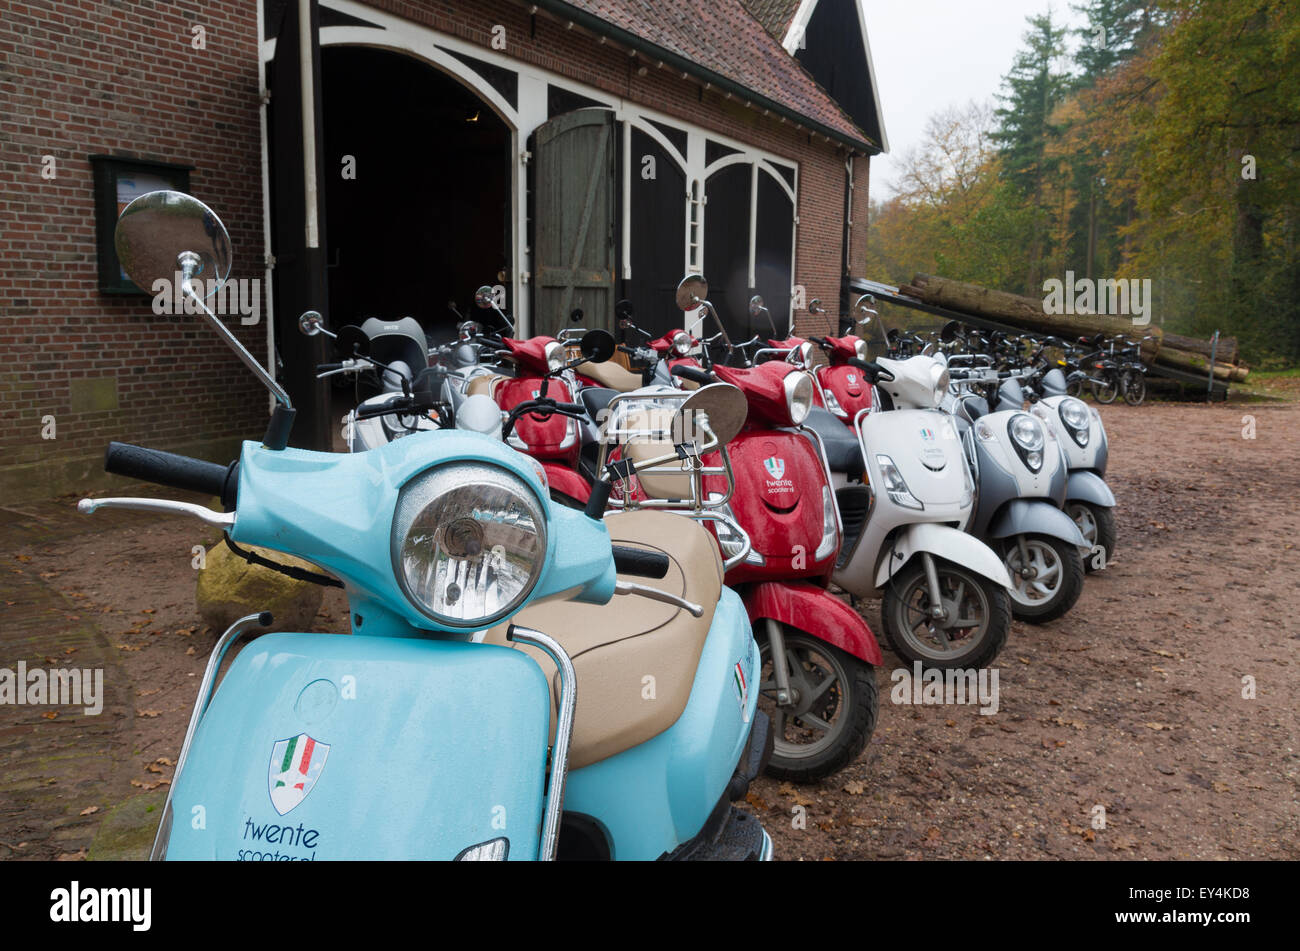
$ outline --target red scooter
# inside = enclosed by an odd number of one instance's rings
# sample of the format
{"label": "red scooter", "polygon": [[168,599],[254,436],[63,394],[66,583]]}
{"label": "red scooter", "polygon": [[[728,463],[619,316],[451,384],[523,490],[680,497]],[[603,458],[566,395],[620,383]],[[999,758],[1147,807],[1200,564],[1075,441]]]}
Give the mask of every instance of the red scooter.
{"label": "red scooter", "polygon": [[[484,377],[481,385],[506,414],[522,406],[544,398],[574,408],[581,415],[582,407],[574,402],[574,391],[565,377],[573,376],[565,346],[553,337],[540,336],[522,340],[503,338],[502,359],[515,365],[518,375]],[[577,472],[581,444],[579,420],[571,413],[537,411],[520,414],[506,440],[510,446],[537,459],[545,471],[552,498],[572,507],[582,508],[590,496],[590,486]]]}
{"label": "red scooter", "polygon": [[[790,362],[811,370],[818,385],[818,403],[851,428],[859,411],[873,409],[874,388],[863,374],[862,365],[869,360],[866,341],[854,334],[804,338],[791,336],[783,340],[769,340],[769,346],[776,351],[789,354]],[[869,295],[863,295],[854,304],[857,325],[866,325],[876,313],[870,306],[873,301]],[[817,344],[827,356],[828,364],[813,366],[808,345]]]}
{"label": "red scooter", "polygon": [[[703,493],[726,519],[712,524],[728,565],[724,582],[743,597],[761,652],[760,704],[774,724],[775,746],[769,773],[800,782],[818,780],[848,765],[862,752],[875,727],[879,697],[873,667],[882,665],[881,649],[862,616],[826,590],[841,543],[841,527],[819,436],[800,427],[814,403],[815,386],[811,375],[787,362],[775,361],[746,369],[714,365],[712,375],[681,360],[672,370],[673,375],[706,386],[719,381],[737,387],[745,397],[748,411],[739,431],[723,450],[702,457],[703,465],[730,469],[732,485],[721,475],[701,478]],[[690,494],[686,476],[655,477],[634,471],[639,460],[664,453],[665,441],[638,440],[621,447],[632,468],[624,474],[639,484],[625,493],[625,502],[652,507],[681,507]],[[712,309],[702,277],[693,277],[692,303]],[[652,409],[631,427],[664,430],[667,419],[654,420]],[[740,526],[742,535],[728,529],[728,521]],[[636,400],[636,394],[625,394],[619,400]]]}

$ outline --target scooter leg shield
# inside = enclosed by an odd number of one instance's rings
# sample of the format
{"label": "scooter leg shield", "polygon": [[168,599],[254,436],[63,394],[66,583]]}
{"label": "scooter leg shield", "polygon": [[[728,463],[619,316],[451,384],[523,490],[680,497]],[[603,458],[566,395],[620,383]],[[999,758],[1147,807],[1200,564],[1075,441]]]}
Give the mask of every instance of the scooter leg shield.
{"label": "scooter leg shield", "polygon": [[549,694],[543,671],[522,652],[490,645],[366,636],[271,634],[253,641],[234,659],[197,728],[187,758],[174,783],[167,817],[166,858],[251,861],[363,859],[452,859],[470,848],[505,838],[509,860],[537,858],[549,730]]}
{"label": "scooter leg shield", "polygon": [[[723,588],[699,661],[687,704],[672,726],[643,743],[569,773],[564,811],[590,817],[602,831],[615,860],[651,860],[666,856],[698,837],[722,800],[730,801],[728,788],[742,756],[747,754],[758,702],[759,654],[742,601],[731,589]],[[647,684],[633,702],[654,703]]]}
{"label": "scooter leg shield", "polygon": [[991,521],[988,537],[996,539],[1029,534],[1045,535],[1058,538],[1087,550],[1090,546],[1072,519],[1049,502],[1041,500],[1016,499],[1011,501],[998,512]]}
{"label": "scooter leg shield", "polygon": [[876,576],[876,589],[883,588],[891,577],[911,561],[912,557],[921,552],[926,552],[964,567],[1006,588],[1011,587],[1011,578],[1001,558],[987,545],[975,537],[950,526],[934,523],[916,523],[907,526],[898,533],[884,552]]}
{"label": "scooter leg shield", "polygon": [[842,601],[821,588],[806,582],[765,582],[750,586],[743,599],[753,625],[758,619],[769,618],[796,628],[830,644],[873,666],[881,666],[883,662],[880,648],[874,634],[861,616]]}
{"label": "scooter leg shield", "polygon": [[577,501],[585,503],[590,497],[591,487],[577,472],[572,469],[552,463],[542,463],[551,491],[559,492]]}
{"label": "scooter leg shield", "polygon": [[1114,507],[1116,503],[1114,495],[1104,480],[1094,472],[1085,470],[1076,470],[1069,474],[1066,492],[1067,501],[1079,501],[1091,503],[1106,508]]}

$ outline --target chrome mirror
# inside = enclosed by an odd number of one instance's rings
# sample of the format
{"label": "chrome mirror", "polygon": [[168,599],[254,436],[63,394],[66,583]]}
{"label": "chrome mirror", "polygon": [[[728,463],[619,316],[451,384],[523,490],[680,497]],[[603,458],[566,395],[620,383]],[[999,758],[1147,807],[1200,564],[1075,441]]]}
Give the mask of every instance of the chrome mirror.
{"label": "chrome mirror", "polygon": [[756,318],[767,310],[764,305],[763,298],[759,295],[753,295],[749,302],[749,313],[752,318]]}
{"label": "chrome mirror", "polygon": [[476,306],[482,309],[493,309],[495,304],[494,296],[492,286],[484,285],[478,288],[475,293],[474,299]]}
{"label": "chrome mirror", "polygon": [[676,305],[683,311],[691,311],[706,302],[708,295],[708,284],[702,275],[688,275],[679,283],[675,296]]}
{"label": "chrome mirror", "polygon": [[698,431],[696,420],[706,421],[709,429],[721,445],[728,443],[741,431],[748,414],[748,401],[742,392],[734,385],[725,383],[712,383],[703,386],[693,392],[679,407],[672,423],[673,440],[677,444],[691,439],[701,443],[705,442],[704,434]]}
{"label": "chrome mirror", "polygon": [[161,190],[141,195],[128,204],[119,217],[115,232],[115,247],[121,265],[133,282],[143,291],[154,292],[155,282],[171,282],[180,274],[184,283],[200,277],[203,285],[193,289],[201,300],[215,294],[225,282],[231,270],[232,250],[228,231],[217,215],[198,199],[180,192]]}

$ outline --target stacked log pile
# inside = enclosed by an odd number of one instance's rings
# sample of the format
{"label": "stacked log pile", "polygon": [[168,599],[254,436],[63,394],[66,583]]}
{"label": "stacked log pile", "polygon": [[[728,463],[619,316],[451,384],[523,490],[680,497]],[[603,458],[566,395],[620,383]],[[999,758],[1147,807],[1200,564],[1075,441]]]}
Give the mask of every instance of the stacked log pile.
{"label": "stacked log pile", "polygon": [[[1125,325],[1126,318],[1084,313],[1065,314],[1047,313],[1041,300],[931,275],[916,274],[910,284],[899,286],[899,291],[933,306],[970,314],[1035,333],[1052,335],[1071,342],[1082,336],[1125,334],[1134,340],[1149,336],[1142,346],[1142,362],[1204,375],[1209,372],[1212,345],[1210,341],[1164,332],[1159,327]],[[1250,368],[1240,363],[1236,337],[1220,337],[1214,355],[1214,378],[1237,383],[1246,379]]]}

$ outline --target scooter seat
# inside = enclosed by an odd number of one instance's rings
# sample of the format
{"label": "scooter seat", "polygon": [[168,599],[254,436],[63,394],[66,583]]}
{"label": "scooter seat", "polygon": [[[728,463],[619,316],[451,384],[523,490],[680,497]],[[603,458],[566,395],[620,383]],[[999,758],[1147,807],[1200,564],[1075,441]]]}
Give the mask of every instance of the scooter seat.
{"label": "scooter seat", "polygon": [[[553,602],[527,607],[512,622],[544,632],[559,642],[572,659],[577,677],[577,704],[569,761],[574,770],[642,744],[674,725],[686,706],[722,587],[723,567],[713,537],[700,523],[676,514],[643,510],[610,515],[604,522],[616,542],[666,554],[670,562],[668,574],[662,580],[620,575],[620,579],[664,590],[704,606],[704,616],[696,618],[681,608],[637,596],[617,596],[607,605]],[[552,704],[551,733],[554,737],[558,673],[550,658],[535,648],[510,644],[505,637],[509,625],[500,625],[489,630],[484,643],[513,646],[533,656],[549,679]]]}
{"label": "scooter seat", "polygon": [[832,472],[855,474],[861,474],[864,467],[861,447],[855,432],[828,411],[820,407],[813,407],[804,424],[808,428],[813,430],[820,436],[825,448],[828,464]]}
{"label": "scooter seat", "polygon": [[628,392],[640,388],[643,384],[641,374],[630,371],[611,360],[600,363],[584,363],[578,368],[577,372],[603,386],[621,392]]}
{"label": "scooter seat", "polygon": [[592,420],[596,420],[601,412],[606,409],[614,398],[619,395],[619,391],[605,387],[585,387],[579,392],[580,400]]}
{"label": "scooter seat", "polygon": [[499,383],[507,377],[495,374],[480,374],[473,377],[466,388],[466,395],[471,396],[480,394],[495,398],[495,392]]}

